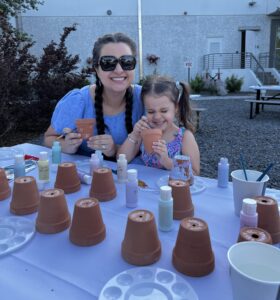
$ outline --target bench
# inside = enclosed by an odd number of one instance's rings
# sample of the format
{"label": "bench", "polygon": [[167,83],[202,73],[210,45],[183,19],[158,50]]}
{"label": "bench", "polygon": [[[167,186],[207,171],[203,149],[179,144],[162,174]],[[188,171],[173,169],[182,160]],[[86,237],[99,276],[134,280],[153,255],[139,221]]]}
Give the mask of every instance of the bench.
{"label": "bench", "polygon": [[200,125],[200,113],[205,111],[208,109],[201,107],[192,107],[191,110],[196,113],[196,130],[198,130]]}
{"label": "bench", "polygon": [[250,104],[250,119],[253,119],[254,115],[253,114],[253,108],[254,104],[256,105],[255,114],[255,115],[260,111],[257,108],[259,104],[264,105],[280,105],[280,100],[253,100],[249,99],[251,100],[244,100],[245,102],[249,102]]}

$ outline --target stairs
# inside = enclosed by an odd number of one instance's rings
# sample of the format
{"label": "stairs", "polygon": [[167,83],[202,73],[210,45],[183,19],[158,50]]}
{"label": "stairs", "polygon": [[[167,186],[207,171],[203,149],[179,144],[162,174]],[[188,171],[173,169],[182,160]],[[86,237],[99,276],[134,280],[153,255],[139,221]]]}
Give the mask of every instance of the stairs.
{"label": "stairs", "polygon": [[[255,73],[257,77],[262,83],[264,85],[279,85],[279,83],[276,78],[275,78],[271,72],[263,72],[265,73],[259,72],[255,72]],[[264,73],[264,77],[263,75]]]}

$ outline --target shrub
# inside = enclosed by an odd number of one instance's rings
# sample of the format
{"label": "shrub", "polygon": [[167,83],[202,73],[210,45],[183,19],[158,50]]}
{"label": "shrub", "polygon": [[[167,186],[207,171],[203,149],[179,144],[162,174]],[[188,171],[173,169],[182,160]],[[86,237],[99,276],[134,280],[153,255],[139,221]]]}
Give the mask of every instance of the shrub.
{"label": "shrub", "polygon": [[26,130],[34,130],[41,131],[45,130],[49,123],[51,114],[55,104],[65,93],[74,88],[78,88],[90,83],[87,78],[91,75],[91,68],[82,69],[79,73],[78,70],[79,55],[70,55],[64,43],[71,32],[76,30],[76,24],[70,27],[65,27],[58,45],[53,41],[45,47],[43,55],[38,59],[29,53],[30,49],[34,43],[26,34],[21,34],[14,29],[9,23],[5,17],[0,16],[0,76],[1,80],[0,91],[0,117],[4,122],[4,127],[1,134],[3,136],[13,129]]}
{"label": "shrub", "polygon": [[238,78],[238,77],[234,75],[230,75],[232,76],[226,78],[225,80],[226,86],[226,90],[227,88],[228,92],[236,92],[240,91],[244,81],[243,78]]}
{"label": "shrub", "polygon": [[190,84],[190,86],[193,92],[198,93],[199,93],[203,90],[204,86],[204,82],[202,76],[201,76],[197,74],[194,79],[191,79]]}

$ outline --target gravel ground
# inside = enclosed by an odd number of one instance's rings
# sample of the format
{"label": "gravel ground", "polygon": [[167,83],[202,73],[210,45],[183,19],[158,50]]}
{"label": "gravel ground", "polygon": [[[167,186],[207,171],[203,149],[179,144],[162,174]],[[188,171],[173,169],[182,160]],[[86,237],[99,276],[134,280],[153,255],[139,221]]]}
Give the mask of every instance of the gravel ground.
{"label": "gravel ground", "polygon": [[[230,171],[240,168],[240,153],[242,152],[247,164],[247,168],[262,171],[273,161],[274,165],[269,174],[270,178],[268,187],[280,189],[280,106],[266,106],[265,111],[261,113],[253,119],[249,119],[249,103],[244,102],[244,97],[232,97],[228,96],[223,99],[218,100],[214,97],[208,97],[207,100],[194,100],[194,105],[207,108],[207,111],[201,113],[200,120],[200,128],[196,133],[196,138],[199,145],[201,157],[201,176],[212,178],[217,178],[217,165],[220,157],[228,157],[230,165]],[[6,141],[3,146],[8,146],[26,142],[37,144],[42,144],[42,136],[20,133],[10,141]]]}
{"label": "gravel ground", "polygon": [[262,112],[253,119],[249,119],[249,110],[250,104],[241,99],[231,100],[228,99],[220,100],[207,99],[209,100],[198,100],[193,103],[199,107],[204,107],[208,110],[201,113],[200,122],[200,128],[196,133],[196,138],[199,145],[201,156],[201,176],[213,178],[217,178],[217,165],[220,157],[228,157],[230,165],[230,172],[236,169],[240,169],[240,153],[242,152],[247,164],[247,168],[262,171],[271,163],[275,163],[269,174],[270,179],[267,187],[280,188],[280,106],[265,106],[265,111]]}

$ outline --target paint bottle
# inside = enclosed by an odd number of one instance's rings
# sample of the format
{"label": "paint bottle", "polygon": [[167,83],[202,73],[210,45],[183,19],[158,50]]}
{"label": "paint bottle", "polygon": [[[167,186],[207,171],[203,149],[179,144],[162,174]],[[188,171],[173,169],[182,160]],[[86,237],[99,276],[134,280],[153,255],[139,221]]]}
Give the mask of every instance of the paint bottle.
{"label": "paint bottle", "polygon": [[137,179],[138,174],[136,169],[131,169],[127,170],[126,192],[126,207],[130,208],[134,208],[137,207],[138,201],[138,177]]}
{"label": "paint bottle", "polygon": [[42,182],[49,182],[49,165],[48,152],[43,151],[39,153],[38,167],[39,173],[39,181]]}
{"label": "paint bottle", "polygon": [[81,182],[81,183],[85,184],[90,185],[92,181],[92,176],[91,176],[84,172],[80,170],[77,170],[78,176]]}
{"label": "paint bottle", "polygon": [[162,231],[171,231],[173,227],[173,205],[172,190],[170,186],[161,186],[160,189],[159,211],[159,220],[158,218],[159,225],[159,229]]}
{"label": "paint bottle", "polygon": [[92,153],[94,154],[91,154],[91,157],[89,163],[90,161],[90,175],[93,176],[93,174],[94,170],[95,170],[100,167],[100,161],[98,155],[96,153]]}
{"label": "paint bottle", "polygon": [[118,182],[121,183],[125,183],[127,180],[127,164],[126,155],[124,154],[120,154],[118,159],[117,162],[117,174]]}
{"label": "paint bottle", "polygon": [[220,161],[218,164],[218,187],[225,188],[228,186],[229,176],[229,166],[228,159],[224,157],[222,157],[221,159],[220,157]]}
{"label": "paint bottle", "polygon": [[103,167],[104,159],[103,154],[100,150],[96,150],[95,153],[97,156],[99,160],[99,166],[102,167]]}
{"label": "paint bottle", "polygon": [[59,141],[55,141],[53,142],[52,151],[52,164],[60,164],[61,162],[61,146]]}
{"label": "paint bottle", "polygon": [[25,170],[25,166],[24,155],[22,154],[17,154],[15,155],[14,172],[14,179],[18,178],[16,177],[25,176],[26,174]]}
{"label": "paint bottle", "polygon": [[257,203],[256,200],[248,198],[244,198],[242,204],[242,209],[240,213],[240,228],[245,227],[257,227],[258,223]]}

